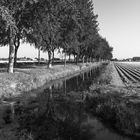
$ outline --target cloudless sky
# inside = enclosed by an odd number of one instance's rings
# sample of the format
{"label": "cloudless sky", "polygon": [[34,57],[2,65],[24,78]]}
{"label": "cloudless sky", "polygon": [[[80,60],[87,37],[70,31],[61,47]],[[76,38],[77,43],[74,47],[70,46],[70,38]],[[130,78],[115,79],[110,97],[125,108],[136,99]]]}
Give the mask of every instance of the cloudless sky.
{"label": "cloudless sky", "polygon": [[[18,50],[18,57],[26,57],[33,58],[33,59],[37,57],[38,57],[38,50],[34,48],[33,44],[32,46],[29,44],[21,44]],[[6,47],[0,47],[0,58],[8,58],[9,54],[9,46],[4,46]],[[41,57],[47,59],[48,56],[47,53],[45,53],[41,52]]]}
{"label": "cloudless sky", "polygon": [[[98,14],[98,18],[99,26],[100,30],[99,33],[108,40],[109,44],[114,48],[113,53],[114,58],[119,58],[119,59],[123,58],[127,58],[135,56],[140,56],[140,0],[93,0],[94,6],[94,14]],[[33,46],[30,46],[26,44],[24,45],[23,45],[19,48],[18,57],[24,57],[24,56],[33,58],[37,57],[37,50],[35,50]],[[3,57],[8,57],[8,53],[9,49],[8,47],[2,47],[4,48],[0,48],[0,58]],[[41,57],[47,58],[47,54],[41,53]]]}
{"label": "cloudless sky", "polygon": [[113,53],[114,58],[127,58],[135,56],[140,56],[140,0],[93,0],[94,6],[94,10],[95,14],[98,14],[98,18],[99,26],[100,30],[99,33],[108,40],[110,45],[114,48]]}
{"label": "cloudless sky", "polygon": [[[18,57],[28,57],[33,59],[37,57],[38,57],[38,49],[34,49],[36,48],[32,45],[24,43],[26,44],[23,44],[21,42],[21,44],[18,50]],[[0,58],[8,58],[9,54],[9,46],[4,46],[6,47],[0,47]],[[48,58],[48,53],[46,52],[42,52],[41,50],[41,58],[49,59]],[[55,57],[63,58],[63,57],[62,53],[57,54],[59,53],[56,51],[55,53]]]}

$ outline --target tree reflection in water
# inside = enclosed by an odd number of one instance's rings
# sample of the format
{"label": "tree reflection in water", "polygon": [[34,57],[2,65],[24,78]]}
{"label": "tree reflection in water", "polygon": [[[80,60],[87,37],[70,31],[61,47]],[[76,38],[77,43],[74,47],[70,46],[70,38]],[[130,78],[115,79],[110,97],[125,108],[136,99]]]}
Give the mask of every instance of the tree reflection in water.
{"label": "tree reflection in water", "polygon": [[[18,133],[18,137],[25,139],[42,140],[78,140],[86,140],[91,139],[91,135],[88,130],[82,127],[82,123],[87,117],[87,115],[84,110],[84,105],[82,102],[78,102],[74,101],[72,97],[63,95],[60,95],[59,98],[54,98],[44,92],[44,93],[40,94],[38,98],[37,99],[38,104],[35,103],[35,106],[30,106],[29,102],[28,105],[19,107],[19,105],[16,109],[16,114],[19,125]],[[92,134],[93,138],[94,134]]]}
{"label": "tree reflection in water", "polygon": [[90,137],[94,137],[94,133],[90,133],[89,129],[91,127],[87,128],[83,127],[82,122],[87,119],[87,115],[85,112],[84,108],[84,104],[81,102],[83,98],[83,92],[89,88],[89,87],[92,83],[94,78],[99,75],[99,69],[95,70],[90,72],[85,73],[81,73],[80,75],[73,77],[69,79],[63,79],[63,80],[51,85],[41,93],[37,95],[36,99],[17,106],[15,111],[16,113],[16,117],[18,121],[19,125],[18,132],[18,137],[26,140],[30,139],[37,140],[77,140],[87,140],[92,138]]}
{"label": "tree reflection in water", "polygon": [[[94,78],[98,76],[100,72],[98,68],[89,72],[91,73],[87,72],[82,73],[74,77],[65,78],[49,83],[44,91],[38,94],[34,93],[29,94],[25,94],[25,98],[22,97],[21,100],[17,101],[14,106],[14,118],[13,125],[15,125],[15,129],[11,128],[12,132],[16,133],[18,139],[14,138],[13,140],[54,140],[84,140],[93,139],[94,133],[89,131],[90,127],[91,126],[83,125],[83,122],[87,120],[88,115],[85,112],[83,101],[83,95],[88,88],[89,88],[93,81]],[[5,115],[7,120],[7,116],[11,119],[11,110],[9,115]],[[10,131],[5,131],[8,133]],[[12,136],[11,130],[10,133]],[[16,132],[15,131],[16,128]]]}

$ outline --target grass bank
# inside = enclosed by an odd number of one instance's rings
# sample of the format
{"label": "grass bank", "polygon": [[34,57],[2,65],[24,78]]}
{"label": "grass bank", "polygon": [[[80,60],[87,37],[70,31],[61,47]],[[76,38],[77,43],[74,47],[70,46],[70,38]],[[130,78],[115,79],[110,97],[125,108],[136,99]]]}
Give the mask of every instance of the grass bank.
{"label": "grass bank", "polygon": [[46,84],[48,82],[52,80],[58,79],[64,77],[77,73],[84,70],[87,70],[92,67],[96,67],[102,64],[100,63],[91,63],[87,64],[83,64],[85,65],[79,64],[80,65],[69,64],[65,67],[62,65],[56,65],[51,68],[48,69],[47,66],[43,65],[38,65],[40,66],[34,65],[24,65],[24,66],[19,68],[15,68],[15,72],[12,74],[8,74],[6,71],[5,73],[5,69],[3,68],[0,73],[0,98],[8,98],[12,96],[16,96],[26,92],[26,93],[32,90],[38,89],[39,88]]}
{"label": "grass bank", "polygon": [[[104,123],[108,125],[112,128],[123,134],[137,137],[140,137],[140,102],[134,102],[134,98],[138,98],[133,90],[127,89],[128,88],[118,86],[114,87],[111,82],[112,82],[112,75],[111,70],[112,72],[110,65],[108,65],[104,70],[100,76],[96,81],[96,84],[92,85],[86,99],[87,110],[89,111],[95,116],[99,117]],[[131,91],[131,95],[130,93]]]}

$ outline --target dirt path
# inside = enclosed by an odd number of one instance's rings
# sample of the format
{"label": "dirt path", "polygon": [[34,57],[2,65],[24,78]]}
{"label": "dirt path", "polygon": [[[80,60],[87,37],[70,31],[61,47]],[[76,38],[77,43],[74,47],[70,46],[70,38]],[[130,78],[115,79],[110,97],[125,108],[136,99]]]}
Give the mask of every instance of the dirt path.
{"label": "dirt path", "polygon": [[120,77],[115,67],[114,66],[113,62],[110,63],[111,77],[111,83],[110,81],[111,85],[119,87],[125,87],[125,86]]}

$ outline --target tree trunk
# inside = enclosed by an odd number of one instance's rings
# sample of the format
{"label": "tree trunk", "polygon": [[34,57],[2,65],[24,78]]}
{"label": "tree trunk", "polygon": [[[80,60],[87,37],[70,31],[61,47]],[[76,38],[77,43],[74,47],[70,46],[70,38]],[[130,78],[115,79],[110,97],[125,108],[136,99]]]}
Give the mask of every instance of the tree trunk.
{"label": "tree trunk", "polygon": [[64,67],[66,67],[66,54],[65,52],[64,61]]}
{"label": "tree trunk", "polygon": [[[12,35],[10,35],[10,38],[9,38],[10,40],[9,40],[9,65],[8,65],[8,73],[13,73],[13,68],[14,68],[15,45],[14,45],[14,37]],[[11,34],[11,33],[10,33]]]}
{"label": "tree trunk", "polygon": [[17,33],[17,34],[14,39],[15,51],[14,62],[14,66],[17,66],[17,54],[20,44],[20,33]]}
{"label": "tree trunk", "polygon": [[19,46],[15,46],[15,51],[14,62],[14,66],[17,66],[17,54]]}
{"label": "tree trunk", "polygon": [[78,65],[79,57],[77,54],[76,61],[76,65]]}
{"label": "tree trunk", "polygon": [[71,59],[71,54],[69,54],[69,63]]}
{"label": "tree trunk", "polygon": [[88,62],[88,56],[87,58],[87,64]]}
{"label": "tree trunk", "polygon": [[83,58],[83,65],[84,63],[85,56],[83,56],[82,60]]}
{"label": "tree trunk", "polygon": [[74,61],[75,63],[75,58],[76,56],[74,54]]}
{"label": "tree trunk", "polygon": [[51,51],[48,51],[48,68],[51,68],[52,66],[52,62],[51,55]]}
{"label": "tree trunk", "polygon": [[40,46],[38,49],[38,64],[40,64]]}
{"label": "tree trunk", "polygon": [[54,49],[52,52],[52,62],[54,65]]}
{"label": "tree trunk", "polygon": [[90,58],[90,64],[91,62],[91,56]]}

